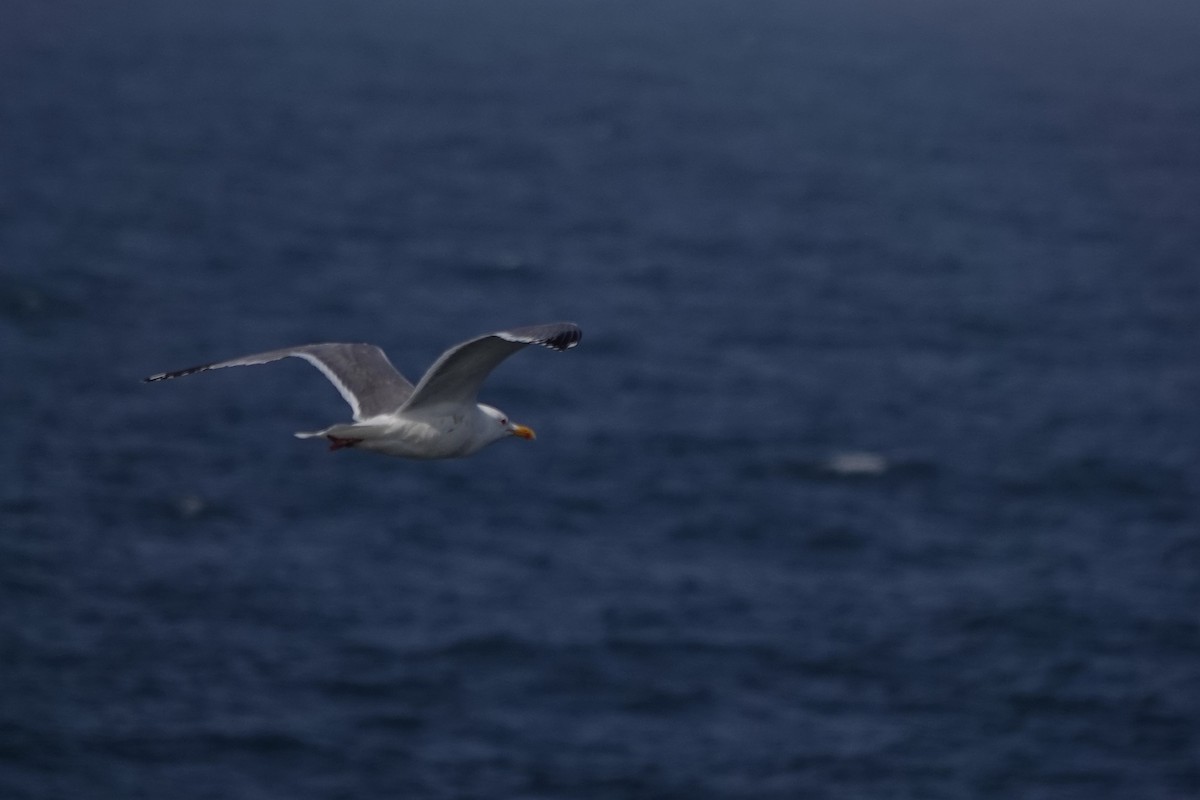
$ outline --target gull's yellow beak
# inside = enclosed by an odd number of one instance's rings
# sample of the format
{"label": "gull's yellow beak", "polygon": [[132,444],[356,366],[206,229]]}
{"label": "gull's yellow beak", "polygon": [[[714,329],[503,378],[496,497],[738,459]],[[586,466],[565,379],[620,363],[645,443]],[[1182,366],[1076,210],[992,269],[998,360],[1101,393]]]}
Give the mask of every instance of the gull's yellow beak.
{"label": "gull's yellow beak", "polygon": [[536,436],[535,432],[530,428],[519,424],[513,424],[511,428],[512,435],[528,440],[534,440]]}

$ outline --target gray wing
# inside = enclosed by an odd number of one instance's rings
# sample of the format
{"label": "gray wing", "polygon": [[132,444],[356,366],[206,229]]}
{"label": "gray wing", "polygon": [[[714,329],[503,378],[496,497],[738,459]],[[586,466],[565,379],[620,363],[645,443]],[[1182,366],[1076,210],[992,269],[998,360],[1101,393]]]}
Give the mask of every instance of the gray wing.
{"label": "gray wing", "polygon": [[484,381],[493,369],[510,355],[531,344],[537,344],[562,352],[577,345],[582,335],[579,327],[573,323],[560,322],[512,329],[484,335],[457,345],[443,353],[420,380],[404,407],[404,412],[446,404],[468,404],[474,402]]}
{"label": "gray wing", "polygon": [[302,358],[320,370],[339,392],[351,407],[354,419],[359,420],[395,411],[408,400],[414,389],[413,385],[396,370],[379,347],[361,343],[323,343],[276,350],[154,375],[143,379],[150,382],[180,377],[208,370],[230,367],[264,364],[290,357]]}

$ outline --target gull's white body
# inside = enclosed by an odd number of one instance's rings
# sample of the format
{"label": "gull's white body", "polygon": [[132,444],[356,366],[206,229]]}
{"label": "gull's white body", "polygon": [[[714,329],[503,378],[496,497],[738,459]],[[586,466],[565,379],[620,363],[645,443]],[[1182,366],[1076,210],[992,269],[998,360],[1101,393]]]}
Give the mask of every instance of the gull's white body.
{"label": "gull's white body", "polygon": [[475,453],[492,443],[508,436],[524,436],[519,432],[523,427],[507,422],[499,411],[491,407],[476,403],[473,408],[446,409],[408,415],[403,413],[385,414],[350,423],[335,425],[320,431],[295,433],[298,438],[326,437],[334,440],[355,440],[353,447],[392,456],[416,459],[438,459],[464,457]]}
{"label": "gull's white body", "polygon": [[269,363],[288,357],[302,358],[320,370],[350,405],[354,420],[313,432],[295,434],[301,438],[323,437],[330,441],[332,449],[353,448],[413,459],[437,459],[470,456],[495,441],[512,436],[533,440],[534,434],[530,428],[510,422],[505,413],[475,400],[484,379],[502,360],[531,343],[562,351],[577,345],[582,331],[572,323],[550,323],[487,334],[456,345],[442,354],[415,386],[394,369],[384,353],[375,345],[350,343],[321,343],[277,350],[150,376],[147,381],[170,379],[213,369]]}

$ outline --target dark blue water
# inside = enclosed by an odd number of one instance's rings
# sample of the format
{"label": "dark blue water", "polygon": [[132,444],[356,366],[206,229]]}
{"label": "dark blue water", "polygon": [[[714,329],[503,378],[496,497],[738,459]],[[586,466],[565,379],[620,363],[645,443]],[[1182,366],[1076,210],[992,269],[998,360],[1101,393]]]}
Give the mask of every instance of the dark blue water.
{"label": "dark blue water", "polygon": [[[14,2],[4,6],[0,58],[0,798],[1187,798],[1200,796],[1200,380],[1200,12],[1193,3],[922,3],[510,2]],[[337,393],[299,361],[144,385],[148,373],[314,339],[378,341],[414,379],[445,346],[491,329],[563,318],[584,326],[583,345],[567,354],[525,351],[497,371],[483,398],[540,431],[537,443],[506,441],[465,462],[417,463],[338,451],[290,435],[347,417]]]}

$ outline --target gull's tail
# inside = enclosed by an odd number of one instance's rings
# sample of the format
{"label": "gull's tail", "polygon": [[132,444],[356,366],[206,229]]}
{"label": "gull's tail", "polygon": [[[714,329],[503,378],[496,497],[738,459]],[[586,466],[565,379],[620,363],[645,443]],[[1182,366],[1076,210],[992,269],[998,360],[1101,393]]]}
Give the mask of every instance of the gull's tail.
{"label": "gull's tail", "polygon": [[386,434],[389,430],[388,426],[382,425],[347,423],[333,425],[323,430],[308,432],[295,432],[294,437],[302,439],[331,437],[337,439],[358,439],[358,440],[375,438]]}

